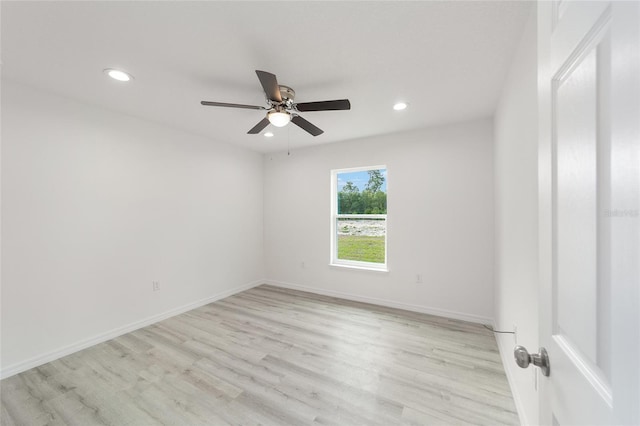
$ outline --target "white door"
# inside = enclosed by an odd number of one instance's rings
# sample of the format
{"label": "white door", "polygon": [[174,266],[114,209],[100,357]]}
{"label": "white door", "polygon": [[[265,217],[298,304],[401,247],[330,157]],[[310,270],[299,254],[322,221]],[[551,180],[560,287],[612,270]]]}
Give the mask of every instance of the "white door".
{"label": "white door", "polygon": [[639,288],[640,236],[640,2],[540,1],[538,5],[539,107],[540,280],[540,341],[550,358],[550,376],[540,378],[540,421],[544,424],[640,424],[640,292]]}

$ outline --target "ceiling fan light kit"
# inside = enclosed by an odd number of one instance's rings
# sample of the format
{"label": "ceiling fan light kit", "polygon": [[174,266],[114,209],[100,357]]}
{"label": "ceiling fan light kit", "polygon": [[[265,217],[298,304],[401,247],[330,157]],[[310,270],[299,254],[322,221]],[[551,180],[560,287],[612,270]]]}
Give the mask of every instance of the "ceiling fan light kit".
{"label": "ceiling fan light kit", "polygon": [[297,112],[338,110],[350,110],[350,103],[348,99],[300,103],[294,103],[295,92],[292,88],[282,85],[278,85],[275,75],[264,71],[256,70],[257,75],[263,88],[269,107],[240,104],[205,101],[201,101],[201,105],[246,109],[267,110],[266,117],[248,131],[248,134],[257,134],[270,124],[280,128],[286,126],[290,121],[313,136],[317,136],[323,133],[322,130],[300,116]]}
{"label": "ceiling fan light kit", "polygon": [[282,109],[280,110],[276,109],[267,113],[267,118],[271,124],[277,127],[283,127],[287,125],[291,120],[290,114]]}

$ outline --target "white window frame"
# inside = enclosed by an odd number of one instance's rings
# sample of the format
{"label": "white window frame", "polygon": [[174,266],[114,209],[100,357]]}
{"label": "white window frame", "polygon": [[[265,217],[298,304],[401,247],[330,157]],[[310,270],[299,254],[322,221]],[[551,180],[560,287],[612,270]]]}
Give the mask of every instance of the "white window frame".
{"label": "white window frame", "polygon": [[[383,169],[387,171],[386,187],[388,196],[388,169],[386,165],[375,165],[362,167],[338,169],[331,170],[331,228],[330,266],[334,266],[376,271],[388,272],[388,214],[338,214],[338,187],[337,180],[338,174],[344,173]],[[385,256],[384,263],[380,263],[338,259],[338,248],[337,221],[342,218],[375,219],[385,219],[385,243],[384,252]],[[388,198],[387,200],[387,212],[388,210]]]}

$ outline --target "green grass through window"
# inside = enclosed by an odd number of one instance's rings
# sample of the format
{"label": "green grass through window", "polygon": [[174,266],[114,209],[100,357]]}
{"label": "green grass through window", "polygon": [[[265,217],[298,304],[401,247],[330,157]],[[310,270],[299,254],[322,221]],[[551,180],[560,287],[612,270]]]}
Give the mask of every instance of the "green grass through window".
{"label": "green grass through window", "polygon": [[385,236],[365,236],[343,235],[338,235],[338,259],[345,260],[352,260],[366,262],[381,263],[385,262]]}

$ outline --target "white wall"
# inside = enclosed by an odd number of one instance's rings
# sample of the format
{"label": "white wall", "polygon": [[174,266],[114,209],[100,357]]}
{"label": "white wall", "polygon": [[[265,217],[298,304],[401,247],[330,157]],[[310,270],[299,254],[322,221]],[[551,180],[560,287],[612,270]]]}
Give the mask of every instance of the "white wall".
{"label": "white wall", "polygon": [[[2,369],[5,376],[86,345],[185,308],[236,291],[263,278],[263,159],[259,154],[74,101],[3,81],[2,100]],[[153,280],[160,281],[161,291],[152,292]]]}
{"label": "white wall", "polygon": [[[267,277],[273,283],[356,299],[483,322],[491,322],[493,317],[493,132],[490,119],[433,128],[424,131],[390,135],[294,150],[290,157],[284,153],[265,156],[265,260]],[[353,270],[329,266],[330,246],[330,170],[335,169],[385,164],[388,172],[388,273]],[[424,284],[415,284],[417,273],[423,274]]]}
{"label": "white wall", "polygon": [[[536,15],[534,7],[526,26],[502,93],[495,116],[495,305],[496,329],[510,331],[517,325],[517,343],[525,346],[531,352],[538,352],[538,289],[537,148],[537,72]],[[513,360],[514,335],[498,334],[497,338],[522,422],[526,424],[538,424],[538,396],[534,387],[537,368],[520,369]]]}

